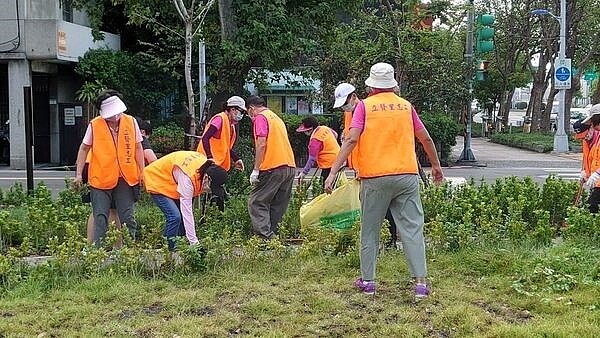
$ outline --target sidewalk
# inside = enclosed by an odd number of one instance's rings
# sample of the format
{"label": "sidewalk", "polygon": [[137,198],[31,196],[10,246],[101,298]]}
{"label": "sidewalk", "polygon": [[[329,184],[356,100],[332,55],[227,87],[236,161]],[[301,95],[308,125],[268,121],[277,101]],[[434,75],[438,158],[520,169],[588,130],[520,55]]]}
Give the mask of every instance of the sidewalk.
{"label": "sidewalk", "polygon": [[[490,142],[488,138],[479,137],[481,138],[472,138],[471,145],[471,149],[476,160],[476,163],[463,162],[454,164],[454,166],[468,166],[507,167],[550,167],[554,166],[581,167],[582,153],[564,153],[560,154],[552,153],[541,153],[507,146]],[[450,162],[454,163],[459,159],[463,149],[463,144],[464,138],[460,136],[456,138],[457,144],[452,148],[452,152],[450,158]]]}

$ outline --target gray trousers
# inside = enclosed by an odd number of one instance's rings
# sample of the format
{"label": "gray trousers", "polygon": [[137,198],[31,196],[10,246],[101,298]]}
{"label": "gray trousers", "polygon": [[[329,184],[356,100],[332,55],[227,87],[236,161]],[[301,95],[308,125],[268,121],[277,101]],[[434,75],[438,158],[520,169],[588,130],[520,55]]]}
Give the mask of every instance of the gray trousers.
{"label": "gray trousers", "polygon": [[114,202],[114,206],[117,210],[120,221],[127,226],[131,236],[135,241],[136,237],[137,224],[134,218],[134,205],[135,201],[134,190],[123,178],[119,178],[117,186],[112,189],[107,190],[103,190],[90,187],[90,193],[92,210],[94,217],[94,236],[93,240],[96,246],[100,246],[106,235],[108,227],[108,217],[112,202]]}
{"label": "gray trousers", "polygon": [[375,270],[380,238],[380,229],[389,207],[396,225],[396,230],[402,242],[404,251],[412,277],[426,277],[427,273],[423,231],[424,215],[419,190],[418,176],[407,174],[365,179],[361,180],[360,198],[361,204],[360,263],[363,280],[371,281],[375,279]]}
{"label": "gray trousers", "polygon": [[249,197],[248,204],[248,208],[253,228],[253,232],[260,237],[267,239],[273,238],[277,233],[277,228],[283,217],[286,211],[291,197],[293,180],[295,176],[295,169],[287,166],[265,171],[261,171],[259,175],[259,181],[253,188]]}

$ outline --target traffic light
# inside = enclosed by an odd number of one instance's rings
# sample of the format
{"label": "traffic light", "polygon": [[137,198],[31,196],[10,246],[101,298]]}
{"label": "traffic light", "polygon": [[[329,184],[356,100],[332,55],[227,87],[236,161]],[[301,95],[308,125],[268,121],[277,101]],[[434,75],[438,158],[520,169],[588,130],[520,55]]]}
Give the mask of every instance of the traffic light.
{"label": "traffic light", "polygon": [[485,60],[480,60],[482,61],[478,61],[478,65],[475,76],[477,81],[484,81],[486,80],[488,75],[488,71],[489,61]]}
{"label": "traffic light", "polygon": [[482,14],[477,17],[477,27],[476,34],[477,38],[476,47],[477,52],[481,53],[485,53],[490,52],[494,50],[494,44],[493,40],[495,32],[493,26],[495,19],[494,15],[486,14]]}

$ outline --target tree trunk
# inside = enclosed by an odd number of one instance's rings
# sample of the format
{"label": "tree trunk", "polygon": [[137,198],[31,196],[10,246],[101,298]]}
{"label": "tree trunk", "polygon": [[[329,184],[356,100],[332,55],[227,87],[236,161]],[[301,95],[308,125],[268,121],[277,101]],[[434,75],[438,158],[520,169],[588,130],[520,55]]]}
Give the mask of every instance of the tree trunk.
{"label": "tree trunk", "polygon": [[499,126],[498,130],[504,130],[508,126],[509,122],[509,115],[513,96],[514,92],[514,88],[510,90],[505,90],[502,97],[500,101],[500,105],[498,115],[499,120],[498,122]]}
{"label": "tree trunk", "polygon": [[543,111],[542,122],[542,130],[546,132],[550,132],[552,128],[551,123],[551,114],[553,109],[553,105],[554,99],[558,92],[559,91],[553,88],[555,87],[552,87],[548,96],[547,101],[544,112]]}
{"label": "tree trunk", "polygon": [[[187,110],[188,110],[189,127],[188,132],[191,136],[196,134],[195,109],[195,99],[192,84],[191,72],[192,62],[193,23],[191,19],[187,19],[189,20],[185,20],[185,56],[184,73],[187,92],[188,104]],[[190,149],[193,143],[194,142],[189,142]]]}
{"label": "tree trunk", "polygon": [[531,117],[532,126],[531,127],[531,131],[539,131],[542,127],[542,103],[544,94],[548,85],[546,67],[551,51],[546,48],[541,54],[540,52],[539,64],[533,76],[533,84],[527,112],[527,116]]}
{"label": "tree trunk", "polygon": [[237,30],[237,27],[234,18],[232,6],[232,0],[218,0],[219,15],[221,26],[221,38],[223,41],[231,39],[231,38]]}

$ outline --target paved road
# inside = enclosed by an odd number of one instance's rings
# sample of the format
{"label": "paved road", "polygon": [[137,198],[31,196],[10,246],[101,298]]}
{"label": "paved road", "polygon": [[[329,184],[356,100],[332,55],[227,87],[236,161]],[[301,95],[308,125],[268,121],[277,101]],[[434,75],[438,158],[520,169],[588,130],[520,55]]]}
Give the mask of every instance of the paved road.
{"label": "paved road", "polygon": [[[536,182],[542,182],[550,175],[558,176],[564,179],[578,179],[580,173],[582,153],[555,154],[541,153],[509,147],[489,142],[486,138],[473,138],[471,148],[476,159],[477,163],[460,163],[444,169],[445,176],[471,178],[478,180],[483,179],[488,182],[493,182],[497,178],[515,175],[519,177],[532,176]],[[458,159],[463,149],[463,138],[459,137],[456,145],[452,150],[451,159]]]}
{"label": "paved road", "polygon": [[[513,148],[489,142],[484,138],[473,138],[472,143],[472,150],[477,161],[476,163],[470,163],[456,164],[444,169],[445,177],[458,180],[473,178],[478,181],[482,179],[489,183],[494,182],[497,178],[515,175],[519,177],[530,176],[537,182],[541,183],[551,174],[567,179],[578,179],[581,165],[581,153],[567,154],[545,154]],[[34,170],[35,185],[44,182],[52,191],[55,197],[60,190],[65,188],[65,178],[74,178],[74,171],[38,170]],[[4,191],[17,182],[22,183],[26,188],[26,171],[8,170],[8,167],[0,166],[0,189]],[[456,145],[452,151],[451,159],[458,159],[463,148],[463,138],[459,137]]]}
{"label": "paved road", "polygon": [[[39,170],[38,170],[34,170],[33,174],[35,186],[42,182],[49,187],[53,194],[53,196],[57,196],[58,192],[66,188],[65,179],[72,179],[75,175],[74,171]],[[27,174],[25,170],[10,170],[5,166],[0,166],[0,188],[2,191],[6,191],[12,186],[18,183],[22,184],[25,190],[27,186]]]}

